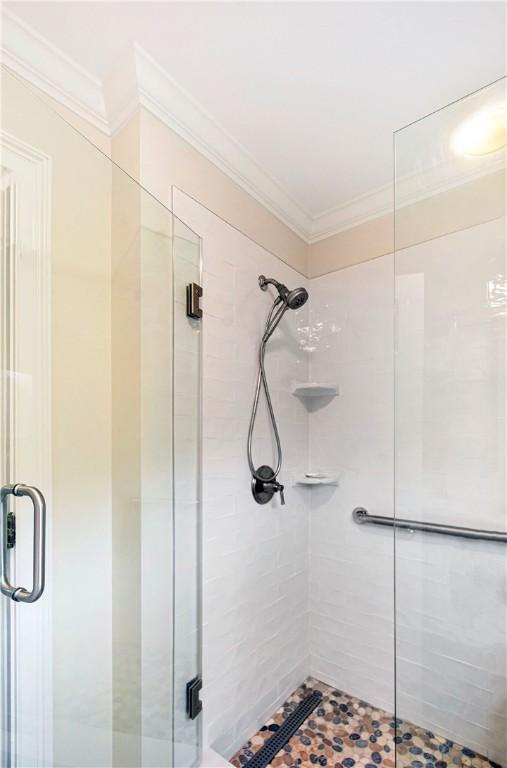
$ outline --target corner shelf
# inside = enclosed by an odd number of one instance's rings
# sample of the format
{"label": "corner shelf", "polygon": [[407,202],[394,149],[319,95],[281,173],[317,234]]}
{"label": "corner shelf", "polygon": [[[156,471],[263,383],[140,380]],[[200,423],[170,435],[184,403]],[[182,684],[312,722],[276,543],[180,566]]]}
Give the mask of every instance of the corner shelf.
{"label": "corner shelf", "polygon": [[333,397],[339,395],[337,385],[333,383],[323,382],[294,382],[292,389],[292,393],[294,396],[306,398],[315,397]]}
{"label": "corner shelf", "polygon": [[327,476],[328,475],[314,476],[308,476],[306,475],[296,480],[294,484],[297,486],[305,486],[309,487],[316,486],[338,486],[339,482],[337,477]]}

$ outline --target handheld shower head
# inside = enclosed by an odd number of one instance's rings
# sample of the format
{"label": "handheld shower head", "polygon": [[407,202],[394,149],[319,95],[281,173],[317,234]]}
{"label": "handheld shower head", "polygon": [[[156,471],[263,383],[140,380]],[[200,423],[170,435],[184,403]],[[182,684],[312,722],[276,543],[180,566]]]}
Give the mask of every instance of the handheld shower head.
{"label": "handheld shower head", "polygon": [[280,298],[289,309],[298,309],[304,305],[308,299],[308,293],[305,288],[301,287],[294,289],[290,291],[285,285],[272,278],[267,278],[263,275],[259,275],[259,286],[263,292],[267,290],[268,285],[273,285],[277,290]]}
{"label": "handheld shower head", "polygon": [[302,287],[299,287],[289,292],[285,300],[287,305],[291,309],[299,309],[305,304],[308,299],[308,293],[306,289]]}
{"label": "handheld shower head", "polygon": [[[288,309],[298,309],[304,305],[308,299],[308,293],[305,288],[299,287],[290,291],[285,285],[271,278],[260,275],[258,279],[260,289],[266,291],[269,285],[273,285],[277,289],[278,294],[269,311],[261,341],[259,352],[259,368],[253,405],[247,441],[247,455],[249,467],[252,475],[252,492],[255,499],[259,504],[267,503],[276,492],[280,492],[280,500],[284,505],[284,486],[277,481],[277,477],[281,468],[282,458],[282,447],[269,390],[264,363],[266,344]],[[267,465],[262,465],[256,469],[252,456],[252,439],[256,419],[261,387],[263,387],[276,443],[277,458],[275,469]]]}

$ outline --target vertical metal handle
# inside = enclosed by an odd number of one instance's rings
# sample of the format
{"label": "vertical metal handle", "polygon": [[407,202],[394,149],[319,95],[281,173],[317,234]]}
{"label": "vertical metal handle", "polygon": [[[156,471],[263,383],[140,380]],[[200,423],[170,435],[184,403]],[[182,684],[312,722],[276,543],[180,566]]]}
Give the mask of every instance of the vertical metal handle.
{"label": "vertical metal handle", "polygon": [[[20,484],[3,486],[0,491],[1,513],[1,522],[3,533],[2,570],[0,584],[0,589],[2,593],[16,602],[32,603],[38,600],[43,593],[45,584],[45,550],[46,528],[46,506],[43,494],[36,487]],[[24,588],[11,585],[7,572],[7,553],[5,531],[7,516],[7,499],[10,494],[19,497],[27,496],[32,501],[34,518],[33,553],[33,578],[31,591]]]}

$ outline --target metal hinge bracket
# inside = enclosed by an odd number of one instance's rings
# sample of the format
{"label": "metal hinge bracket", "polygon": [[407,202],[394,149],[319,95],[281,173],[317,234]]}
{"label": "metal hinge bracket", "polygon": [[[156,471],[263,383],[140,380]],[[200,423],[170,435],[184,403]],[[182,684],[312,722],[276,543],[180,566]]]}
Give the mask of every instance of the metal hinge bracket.
{"label": "metal hinge bracket", "polygon": [[200,298],[203,294],[203,290],[201,286],[195,283],[189,283],[186,288],[186,312],[187,316],[196,319],[201,319],[203,314],[200,305]]}
{"label": "metal hinge bracket", "polygon": [[186,710],[188,717],[192,720],[198,716],[202,710],[202,703],[199,697],[199,694],[202,688],[202,679],[198,676],[187,683],[186,690]]}

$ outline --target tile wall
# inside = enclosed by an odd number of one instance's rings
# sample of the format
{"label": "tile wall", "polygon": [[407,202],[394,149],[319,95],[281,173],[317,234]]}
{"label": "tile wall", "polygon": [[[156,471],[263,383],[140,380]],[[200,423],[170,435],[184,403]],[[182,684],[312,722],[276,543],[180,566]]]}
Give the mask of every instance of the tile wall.
{"label": "tile wall", "polygon": [[[373,513],[392,515],[395,507],[397,516],[495,530],[506,530],[505,404],[506,400],[505,220],[500,219],[409,248],[393,257],[387,256],[311,280],[311,325],[315,348],[311,355],[310,378],[336,379],[341,396],[317,408],[310,416],[310,463],[313,469],[339,474],[340,488],[313,490],[310,520],[310,646],[312,675],[381,707],[393,708],[393,532],[354,524],[350,515],[355,506],[363,506]],[[396,538],[397,596],[397,703],[400,716],[474,749],[502,765],[507,761],[506,674],[507,579],[505,545],[418,534],[399,533]],[[394,371],[393,308],[395,284],[397,294],[396,351]]]}
{"label": "tile wall", "polygon": [[[309,285],[302,276],[183,194],[176,192],[175,211],[203,238],[205,322],[203,326],[204,428],[204,621],[205,743],[229,758],[308,674],[390,711],[394,706],[394,655],[393,534],[391,530],[357,526],[350,515],[357,505],[387,516],[396,513],[484,527],[505,526],[505,311],[502,224],[493,222],[397,254],[380,258],[310,280],[310,303],[300,313],[288,313],[267,354],[267,366],[285,451],[282,480],[287,484],[287,505],[256,506],[251,497],[245,447],[257,362],[257,348],[270,301],[256,286],[259,273],[273,275],[290,285]],[[496,545],[402,533],[397,537],[398,715],[481,752],[497,762],[505,762],[505,645],[506,595],[505,552]],[[305,403],[289,393],[294,380],[336,382],[340,396]],[[339,476],[339,487],[293,488],[294,479],[308,470]],[[263,410],[254,444],[259,463],[273,457],[273,442]],[[394,287],[398,292],[397,361],[394,369]],[[485,489],[484,505],[473,488]],[[398,427],[395,440],[394,383]]]}
{"label": "tile wall", "polygon": [[[253,502],[245,450],[257,368],[258,346],[272,295],[261,292],[258,286],[258,274],[271,275],[290,286],[307,285],[307,279],[182,193],[175,192],[174,211],[202,237],[204,273],[203,277],[205,321],[203,325],[203,393],[204,625],[203,630],[204,742],[226,757],[231,756],[309,672],[308,620],[308,497],[304,489],[293,487],[293,480],[307,469],[308,433],[308,411],[290,392],[293,380],[306,380],[308,373],[307,333],[308,308],[287,313],[267,350],[266,363],[271,391],[284,449],[284,461],[280,480],[286,484],[286,505],[282,507],[277,499],[263,507]],[[273,462],[273,444],[263,404],[254,438],[254,457],[259,464]]]}

